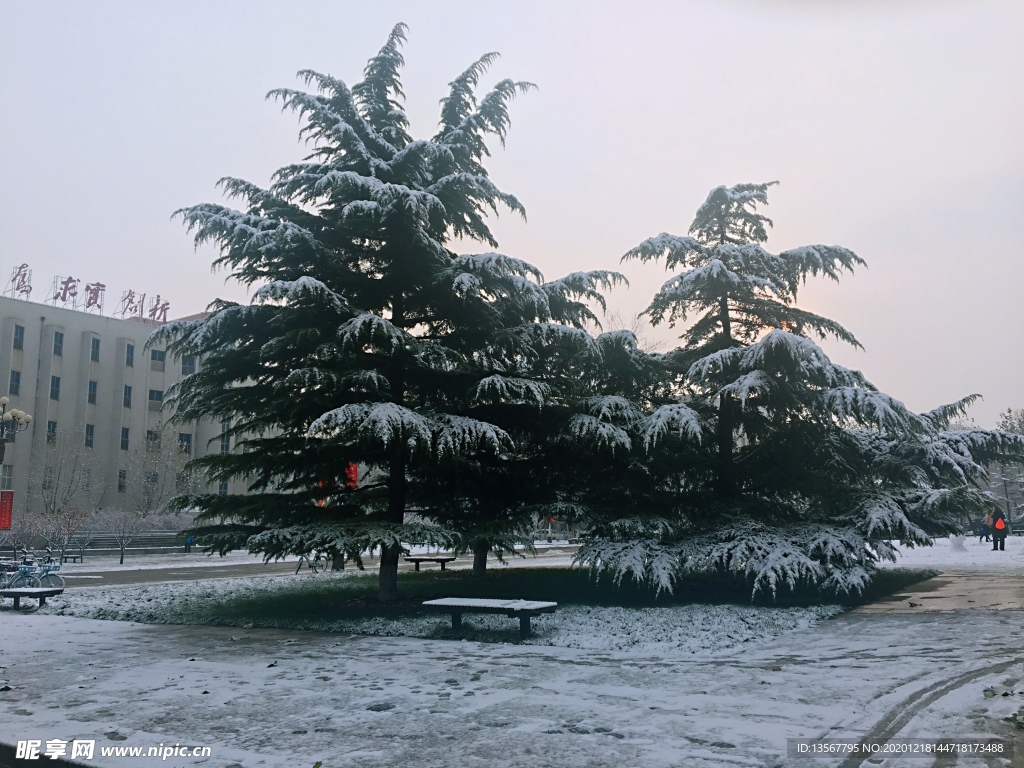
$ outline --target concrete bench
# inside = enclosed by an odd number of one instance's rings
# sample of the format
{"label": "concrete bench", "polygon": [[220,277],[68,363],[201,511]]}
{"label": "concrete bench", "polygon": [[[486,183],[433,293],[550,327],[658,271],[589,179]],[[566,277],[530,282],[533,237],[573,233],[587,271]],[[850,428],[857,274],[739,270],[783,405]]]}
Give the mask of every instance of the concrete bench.
{"label": "concrete bench", "polygon": [[423,606],[431,610],[449,613],[452,618],[452,629],[457,630],[461,628],[462,613],[502,614],[512,618],[519,618],[521,639],[529,637],[531,629],[530,618],[545,613],[553,613],[557,607],[557,602],[464,598],[443,598],[423,602]]}
{"label": "concrete bench", "polygon": [[420,571],[420,562],[432,562],[439,563],[443,572],[447,563],[457,560],[455,556],[412,556],[404,558],[406,562],[414,563],[414,571]]}
{"label": "concrete bench", "polygon": [[48,587],[46,588],[18,588],[0,589],[0,597],[9,597],[13,598],[15,611],[20,609],[20,600],[22,597],[38,599],[39,608],[45,605],[46,598],[62,594],[64,588],[58,588]]}
{"label": "concrete bench", "polygon": [[81,562],[83,558],[83,554],[79,553],[65,552],[65,554],[61,556],[61,563],[73,562],[74,563]]}

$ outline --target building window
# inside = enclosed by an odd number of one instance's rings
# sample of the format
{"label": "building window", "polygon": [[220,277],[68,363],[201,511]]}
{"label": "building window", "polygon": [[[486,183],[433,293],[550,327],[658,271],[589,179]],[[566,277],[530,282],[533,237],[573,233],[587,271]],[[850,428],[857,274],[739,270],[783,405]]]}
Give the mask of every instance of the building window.
{"label": "building window", "polygon": [[193,374],[196,370],[196,360],[194,356],[186,355],[181,358],[181,374],[184,376]]}
{"label": "building window", "polygon": [[85,447],[90,448],[94,448],[94,438],[95,426],[91,424],[85,424]]}
{"label": "building window", "polygon": [[49,491],[53,489],[53,480],[54,468],[48,465],[44,470],[42,481],[42,490]]}
{"label": "building window", "polygon": [[123,406],[126,408],[131,408],[132,400],[132,387],[129,385],[124,385],[123,402]]}
{"label": "building window", "polygon": [[5,464],[0,467],[0,490],[13,490],[13,465]]}
{"label": "building window", "polygon": [[57,421],[48,421],[47,424],[46,443],[51,445],[55,445],[57,440]]}
{"label": "building window", "polygon": [[134,355],[135,347],[131,344],[127,344],[126,348],[125,363],[126,367],[134,367]]}
{"label": "building window", "polygon": [[53,356],[62,356],[63,351],[64,333],[55,330],[53,340]]}
{"label": "building window", "polygon": [[192,454],[192,433],[179,433],[178,438],[180,451],[188,455]]}
{"label": "building window", "polygon": [[223,480],[219,482],[218,491],[218,495],[223,496],[228,495],[228,482]]}
{"label": "building window", "polygon": [[87,402],[91,405],[95,405],[97,401],[97,394],[98,384],[96,381],[90,380],[88,383],[88,391]]}
{"label": "building window", "polygon": [[153,362],[157,362],[161,363],[165,362],[166,354],[164,350],[151,349],[151,359]]}
{"label": "building window", "polygon": [[14,327],[13,342],[13,350],[24,350],[25,327],[16,324]]}
{"label": "building window", "polygon": [[120,449],[127,451],[129,448],[129,427],[122,427],[121,430]]}
{"label": "building window", "polygon": [[228,433],[230,426],[230,419],[224,419],[221,423],[220,452],[222,454],[226,454],[230,452],[230,437]]}
{"label": "building window", "polygon": [[153,493],[159,484],[159,473],[155,471],[149,471],[145,473],[144,482],[149,492]]}
{"label": "building window", "polygon": [[125,493],[127,485],[127,470],[118,470],[117,485],[117,493]]}
{"label": "building window", "polygon": [[50,385],[50,399],[52,400],[59,401],[60,397],[60,385],[61,381],[60,377],[55,376],[51,376]]}
{"label": "building window", "polygon": [[10,370],[9,393],[11,395],[20,395],[20,391],[21,371]]}
{"label": "building window", "polygon": [[81,484],[82,489],[85,493],[91,491],[91,469],[85,467],[82,471]]}
{"label": "building window", "polygon": [[152,402],[162,402],[163,398],[163,391],[150,389],[149,392],[149,400]]}
{"label": "building window", "polygon": [[94,338],[91,341],[91,360],[94,362],[99,362],[100,348],[100,339]]}

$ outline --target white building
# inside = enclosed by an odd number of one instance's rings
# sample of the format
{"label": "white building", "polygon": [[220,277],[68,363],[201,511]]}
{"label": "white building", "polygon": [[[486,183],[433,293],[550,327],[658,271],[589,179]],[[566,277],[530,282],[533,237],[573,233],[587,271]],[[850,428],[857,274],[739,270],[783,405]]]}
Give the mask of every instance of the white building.
{"label": "white building", "polygon": [[[193,358],[172,359],[161,346],[146,350],[145,344],[158,323],[141,319],[120,319],[0,296],[0,393],[10,396],[10,406],[32,414],[31,426],[7,446],[0,472],[0,489],[15,491],[14,512],[35,506],[29,496],[29,475],[34,462],[40,462],[49,435],[69,429],[81,434],[82,451],[95,451],[94,463],[102,474],[102,496],[97,505],[106,508],[120,508],[126,488],[128,452],[147,438],[147,434],[166,422],[170,414],[161,410],[164,392],[200,363]],[[183,448],[193,456],[230,451],[230,438],[221,435],[222,424],[203,421],[171,428]],[[220,483],[210,491],[229,493],[228,484]]]}

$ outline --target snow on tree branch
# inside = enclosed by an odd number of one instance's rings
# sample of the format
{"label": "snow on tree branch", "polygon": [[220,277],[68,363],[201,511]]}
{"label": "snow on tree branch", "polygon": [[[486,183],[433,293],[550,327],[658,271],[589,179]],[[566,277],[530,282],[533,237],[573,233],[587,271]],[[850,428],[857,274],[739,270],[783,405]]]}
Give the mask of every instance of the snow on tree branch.
{"label": "snow on tree branch", "polygon": [[693,408],[681,403],[674,403],[658,407],[650,416],[644,420],[641,430],[645,450],[650,451],[665,437],[673,433],[681,438],[688,437],[700,443],[702,436],[703,424],[699,414]]}

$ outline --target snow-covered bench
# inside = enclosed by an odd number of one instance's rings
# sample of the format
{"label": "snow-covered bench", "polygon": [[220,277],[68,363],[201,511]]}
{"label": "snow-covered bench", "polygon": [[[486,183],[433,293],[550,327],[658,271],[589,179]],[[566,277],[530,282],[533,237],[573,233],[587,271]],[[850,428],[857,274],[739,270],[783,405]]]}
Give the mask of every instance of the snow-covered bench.
{"label": "snow-covered bench", "polygon": [[0,597],[11,597],[14,601],[14,610],[20,609],[20,600],[22,597],[38,599],[39,608],[45,605],[46,598],[62,594],[63,588],[48,587],[44,588],[29,588],[10,588],[0,590]]}
{"label": "snow-covered bench", "polygon": [[404,558],[406,562],[414,563],[415,571],[420,571],[420,562],[430,562],[439,563],[443,572],[447,563],[457,560],[455,556],[443,556],[417,555],[415,556],[409,556]]}
{"label": "snow-covered bench", "polygon": [[429,609],[451,614],[453,631],[460,629],[462,613],[504,614],[511,618],[519,618],[521,638],[530,636],[530,618],[545,613],[554,613],[558,604],[554,602],[466,598],[446,598],[426,601],[422,604]]}

